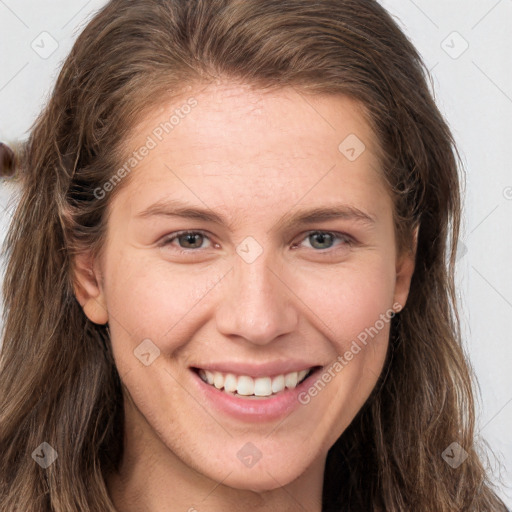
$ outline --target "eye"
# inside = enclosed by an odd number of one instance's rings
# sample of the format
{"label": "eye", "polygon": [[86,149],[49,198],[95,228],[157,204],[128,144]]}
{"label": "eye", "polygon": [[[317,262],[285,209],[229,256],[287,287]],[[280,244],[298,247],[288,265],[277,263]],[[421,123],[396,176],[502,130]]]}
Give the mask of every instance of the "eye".
{"label": "eye", "polygon": [[321,250],[331,249],[335,241],[339,241],[338,246],[353,246],[354,240],[350,236],[340,233],[333,232],[319,231],[315,231],[307,234],[307,235],[303,240],[308,240],[311,248]]}
{"label": "eye", "polygon": [[178,242],[177,250],[182,249],[184,250],[178,252],[187,252],[188,250],[199,249],[203,248],[202,245],[205,240],[209,240],[209,238],[204,232],[198,231],[182,231],[173,234],[165,238],[162,243],[162,246],[171,246],[176,239]]}

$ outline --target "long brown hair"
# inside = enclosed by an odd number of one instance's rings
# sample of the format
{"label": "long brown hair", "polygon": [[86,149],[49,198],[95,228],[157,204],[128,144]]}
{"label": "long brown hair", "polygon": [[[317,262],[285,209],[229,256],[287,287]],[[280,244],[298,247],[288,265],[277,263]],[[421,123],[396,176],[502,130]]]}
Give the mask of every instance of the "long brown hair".
{"label": "long brown hair", "polygon": [[[73,256],[86,248],[98,254],[105,240],[107,205],[126,180],[103,198],[93,192],[107,182],[126,158],[124,144],[132,126],[164,98],[184,93],[186,86],[206,84],[218,78],[238,81],[262,88],[294,87],[297,91],[346,95],[362,103],[381,144],[382,164],[395,207],[396,231],[402,251],[410,247],[414,228],[419,226],[416,265],[406,308],[393,318],[388,355],[382,376],[365,406],[327,454],[323,499],[323,511],[394,511],[437,512],[506,510],[492,488],[474,445],[474,403],[470,371],[461,346],[453,275],[460,217],[460,199],[457,152],[450,132],[435,104],[429,86],[429,75],[417,52],[387,12],[375,0],[112,0],[94,17],[77,40],[60,73],[50,101],[37,120],[17,162],[23,191],[6,239],[8,263],[4,283],[4,326],[0,381],[0,492],[3,512],[115,511],[105,484],[105,475],[119,466],[122,455],[123,409],[120,380],[111,354],[108,327],[90,323],[73,294]],[[56,450],[59,459],[45,470],[31,456],[44,441]],[[468,452],[468,458],[456,469],[441,456],[453,442]]]}

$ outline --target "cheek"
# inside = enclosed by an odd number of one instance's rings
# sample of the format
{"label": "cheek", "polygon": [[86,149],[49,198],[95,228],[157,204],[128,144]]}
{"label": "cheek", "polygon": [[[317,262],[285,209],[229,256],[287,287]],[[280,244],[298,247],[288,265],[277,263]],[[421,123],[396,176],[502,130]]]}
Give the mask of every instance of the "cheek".
{"label": "cheek", "polygon": [[311,408],[310,414],[316,417],[323,415],[325,428],[326,446],[331,446],[356,415],[372,392],[382,371],[389,343],[389,332],[394,313],[392,309],[394,292],[394,267],[391,261],[374,255],[362,264],[341,266],[327,276],[303,276],[299,284],[303,293],[301,298],[315,314],[315,325],[330,343],[332,359],[319,375],[299,397],[301,403]]}
{"label": "cheek", "polygon": [[[104,290],[106,294],[110,325],[114,350],[121,345],[125,348],[127,342],[135,347],[145,339],[150,339],[167,351],[171,352],[183,342],[189,319],[201,308],[201,303],[223,277],[222,269],[204,267],[200,272],[191,265],[173,266],[168,262],[152,258],[134,256],[130,258],[119,254],[115,264],[106,265]],[[160,345],[165,338],[165,347]]]}
{"label": "cheek", "polygon": [[379,332],[379,336],[373,336],[378,340],[387,340],[386,326],[389,321],[382,325],[382,316],[389,316],[392,312],[395,279],[394,268],[392,262],[384,258],[375,257],[364,264],[340,266],[336,269],[331,269],[324,275],[311,273],[303,275],[296,283],[297,289],[301,291],[300,295],[305,304],[312,310],[321,321],[318,325],[323,325],[322,330],[335,346],[338,353],[343,353],[350,345],[352,341],[358,338],[364,338],[364,333],[376,327]]}

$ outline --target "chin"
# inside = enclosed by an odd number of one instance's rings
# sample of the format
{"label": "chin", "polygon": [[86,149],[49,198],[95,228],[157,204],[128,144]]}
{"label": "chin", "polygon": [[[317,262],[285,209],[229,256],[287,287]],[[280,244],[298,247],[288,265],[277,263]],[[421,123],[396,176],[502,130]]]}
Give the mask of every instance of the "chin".
{"label": "chin", "polygon": [[222,484],[235,489],[252,491],[260,493],[274,490],[290,484],[306,472],[312,463],[312,461],[302,460],[294,460],[286,453],[280,454],[274,452],[274,455],[265,462],[264,457],[252,467],[245,467],[244,464],[237,459],[234,464],[232,460],[228,465],[227,461],[215,467],[213,472],[209,475],[213,480],[222,482]]}
{"label": "chin", "polygon": [[286,486],[298,477],[298,475],[291,475],[290,473],[278,471],[275,470],[269,474],[265,470],[257,472],[259,474],[251,474],[251,470],[236,475],[232,474],[221,483],[227,486],[236,489],[249,491],[259,493],[270,491]]}

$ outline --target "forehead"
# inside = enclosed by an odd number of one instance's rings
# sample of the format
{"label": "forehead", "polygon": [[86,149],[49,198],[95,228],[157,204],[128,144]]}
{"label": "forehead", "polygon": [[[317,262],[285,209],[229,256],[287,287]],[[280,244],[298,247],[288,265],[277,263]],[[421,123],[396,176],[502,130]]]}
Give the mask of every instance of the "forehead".
{"label": "forehead", "polygon": [[359,103],[345,96],[323,95],[309,95],[292,88],[269,91],[256,90],[243,85],[219,84],[204,87],[172,101],[163,102],[147,114],[133,130],[127,145],[129,154],[150,143],[151,148],[132,171],[125,195],[132,209],[157,198],[162,199],[169,195],[214,207],[236,206],[240,212],[254,208],[278,207],[277,201],[289,208],[292,204],[315,197],[351,200],[364,199],[368,202],[368,193],[380,188],[381,195],[384,185],[381,175],[378,144]]}
{"label": "forehead", "polygon": [[[224,141],[243,143],[245,150],[258,151],[258,143],[271,141],[264,138],[275,140],[276,146],[289,136],[300,138],[301,145],[306,143],[306,147],[318,145],[318,138],[329,137],[323,142],[337,144],[339,138],[349,134],[348,130],[366,140],[367,144],[377,150],[377,141],[367,122],[366,110],[360,102],[343,95],[310,94],[291,87],[269,90],[261,90],[242,85],[225,84],[221,85],[210,85],[168,102],[164,101],[145,115],[138,126],[133,130],[132,139],[136,139],[141,135],[152,133],[171,119],[172,131],[167,130],[162,136],[169,141],[185,135],[192,144],[194,138],[203,145],[208,145],[211,149],[222,148]],[[195,105],[192,109],[186,105],[193,101]],[[283,136],[276,140],[276,135]]]}

